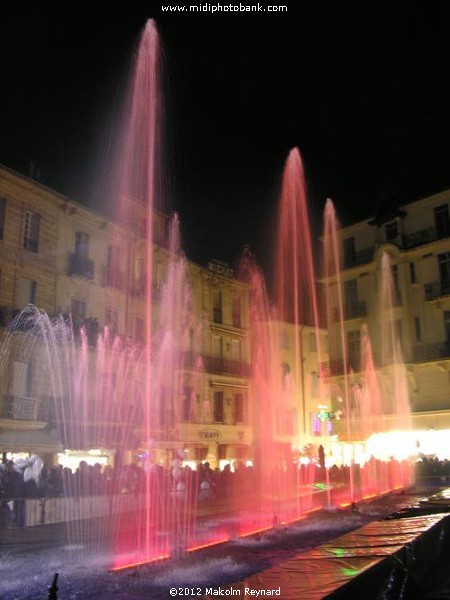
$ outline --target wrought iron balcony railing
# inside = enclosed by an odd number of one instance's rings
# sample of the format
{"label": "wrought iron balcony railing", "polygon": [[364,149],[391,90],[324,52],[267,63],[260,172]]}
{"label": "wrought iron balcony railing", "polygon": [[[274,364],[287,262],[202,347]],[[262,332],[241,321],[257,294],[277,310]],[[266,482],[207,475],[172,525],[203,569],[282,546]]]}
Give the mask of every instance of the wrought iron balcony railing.
{"label": "wrought iron balcony railing", "polygon": [[450,237],[450,229],[446,227],[443,227],[438,230],[438,229],[434,227],[430,227],[405,235],[403,239],[404,247],[407,249],[427,244],[440,239],[444,239]]}
{"label": "wrought iron balcony railing", "polygon": [[418,345],[412,348],[411,362],[425,362],[444,359],[450,357],[450,342],[436,342],[434,343],[429,343]]}
{"label": "wrought iron balcony railing", "polygon": [[375,249],[374,247],[370,247],[358,251],[344,257],[344,268],[348,268],[364,264],[370,263],[373,259]]}
{"label": "wrought iron balcony railing", "polygon": [[433,281],[435,282],[428,283],[424,285],[425,292],[425,296],[427,300],[435,300],[435,299],[450,295],[450,281]]}
{"label": "wrought iron balcony railing", "polygon": [[0,327],[7,327],[20,311],[16,309],[9,307],[0,307]]}
{"label": "wrought iron balcony railing", "polygon": [[404,247],[408,249],[423,245],[431,242],[436,240],[437,236],[436,231],[434,227],[430,227],[408,234],[404,235],[403,239]]}
{"label": "wrought iron balcony railing", "polygon": [[208,356],[204,356],[203,360],[206,371],[210,373],[223,374],[241,376],[251,376],[251,365],[241,362],[242,361],[230,360],[225,358]]}
{"label": "wrought iron balcony railing", "polygon": [[[366,317],[367,315],[367,307],[365,301],[355,301],[344,305],[343,315],[344,320],[348,320]],[[336,323],[340,318],[340,311],[336,306],[333,310],[333,319]]]}
{"label": "wrought iron balcony railing", "polygon": [[93,260],[92,260],[73,252],[69,252],[68,269],[68,274],[72,276],[72,275],[76,275],[90,279],[94,279],[94,264]]}
{"label": "wrought iron balcony railing", "polygon": [[5,396],[3,402],[2,411],[1,413],[3,418],[25,420],[37,420],[37,411],[38,403],[36,398],[24,398],[12,396]]}
{"label": "wrought iron balcony railing", "polygon": [[328,362],[320,363],[319,367],[320,371],[322,377],[330,377],[361,370],[361,359],[360,355],[355,353],[355,355],[351,354],[347,357],[347,367],[345,364],[343,359],[332,359]]}

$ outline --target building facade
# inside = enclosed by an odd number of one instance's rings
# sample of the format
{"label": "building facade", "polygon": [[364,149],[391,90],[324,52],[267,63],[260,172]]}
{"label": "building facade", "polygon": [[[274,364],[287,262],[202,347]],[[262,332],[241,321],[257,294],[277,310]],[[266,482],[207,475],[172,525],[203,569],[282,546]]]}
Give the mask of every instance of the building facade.
{"label": "building facade", "polygon": [[[213,259],[205,268],[185,259],[180,251],[172,248],[177,226],[157,211],[153,215],[152,280],[147,279],[146,264],[149,255],[145,231],[146,215],[143,205],[127,197],[127,223],[122,224],[5,167],[0,167],[0,328],[2,343],[0,386],[0,450],[4,453],[36,453],[75,468],[81,459],[106,464],[117,460],[134,461],[137,456],[150,453],[154,461],[167,465],[180,450],[187,465],[207,460],[213,467],[254,460],[255,418],[259,410],[252,385],[253,367],[249,289],[226,264]],[[315,416],[321,405],[317,344],[326,349],[326,332],[317,335],[312,328],[278,322],[280,341],[279,365],[283,392],[276,400],[274,435],[278,443],[299,450],[316,435]],[[9,325],[20,312],[21,320],[12,330]],[[155,407],[144,410],[149,394]]]}
{"label": "building facade", "polygon": [[[6,168],[0,168],[0,321],[3,343],[1,385],[0,449],[4,452],[35,452],[53,458],[64,449],[71,450],[78,461],[84,450],[104,447],[97,458],[107,457],[113,431],[126,421],[129,431],[124,446],[133,451],[152,446],[159,461],[167,460],[177,449],[184,448],[188,461],[208,460],[217,467],[221,461],[250,460],[252,442],[250,385],[250,349],[247,287],[235,278],[232,270],[215,260],[206,269],[182,259],[183,284],[177,291],[186,301],[180,302],[185,312],[172,354],[176,356],[177,398],[170,403],[171,416],[165,408],[152,417],[151,432],[142,427],[142,411],[136,405],[143,401],[142,391],[146,368],[145,353],[137,351],[131,361],[128,348],[144,348],[146,339],[147,284],[145,228],[135,225],[143,222],[143,207],[129,199],[130,226],[122,226],[98,213]],[[170,260],[166,231],[168,219],[156,213],[154,217],[153,279],[150,290],[153,334],[157,335],[167,297],[164,292]],[[55,349],[45,352],[42,339],[53,336],[52,321],[71,322],[75,336],[69,357],[62,368]],[[32,306],[40,307],[48,317],[47,327],[52,333],[30,334],[31,325],[21,324],[13,335],[7,327],[20,311]],[[111,350],[104,341],[103,362],[99,364],[97,339],[102,336],[106,325],[110,340],[117,338],[120,349]],[[57,415],[56,403],[80,403],[82,395],[83,407],[64,406],[64,415]],[[117,407],[108,413],[97,406],[108,402],[112,393]],[[118,391],[119,369],[126,369],[127,387]],[[65,420],[65,440],[55,425],[59,419]],[[74,379],[81,382],[74,391]],[[85,432],[78,432],[83,421]]]}
{"label": "building facade", "polygon": [[[391,304],[393,324],[405,366],[409,400],[412,413],[411,428],[416,432],[443,432],[450,427],[450,224],[449,210],[450,192],[445,191],[407,204],[386,203],[373,218],[341,229],[340,233],[343,266],[341,274],[344,315],[345,356],[341,345],[335,341],[341,334],[337,320],[330,328],[330,370],[342,390],[344,370],[351,375],[351,385],[357,385],[361,376],[361,360],[364,331],[363,324],[367,324],[380,384],[389,380],[389,366],[384,365],[382,333],[383,321],[383,304],[387,290],[383,285],[383,256],[389,259],[392,291]],[[417,447],[426,451],[417,433]],[[438,434],[434,433],[435,442]]]}

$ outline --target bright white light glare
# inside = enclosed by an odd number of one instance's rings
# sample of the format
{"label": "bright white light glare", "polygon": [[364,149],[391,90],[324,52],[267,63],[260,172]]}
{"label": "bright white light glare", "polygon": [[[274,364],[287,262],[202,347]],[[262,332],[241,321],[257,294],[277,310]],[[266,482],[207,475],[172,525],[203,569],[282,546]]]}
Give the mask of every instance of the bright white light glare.
{"label": "bright white light glare", "polygon": [[233,461],[228,460],[224,459],[220,459],[222,460],[219,460],[219,469],[222,471],[226,465],[229,465],[230,467],[231,472],[234,472],[234,466]]}
{"label": "bright white light glare", "polygon": [[183,467],[188,467],[195,471],[197,470],[197,463],[194,461],[189,460],[185,460],[181,462]]}
{"label": "bright white light glare", "polygon": [[[58,453],[57,458],[58,464],[63,466],[63,468],[70,468],[74,472],[77,470],[81,461],[85,461],[88,465],[93,466],[97,463],[105,467],[108,463],[108,456],[103,453],[99,450],[89,450],[85,452],[80,452],[67,450],[63,453]],[[94,453],[98,451],[98,455]]]}
{"label": "bright white light glare", "polygon": [[378,460],[387,462],[392,458],[399,461],[411,458],[415,458],[421,455],[432,457],[436,456],[439,460],[450,459],[450,430],[419,430],[415,431],[394,431],[372,434],[365,443],[331,442],[330,454],[326,464],[347,465],[357,463],[362,466],[373,457]]}

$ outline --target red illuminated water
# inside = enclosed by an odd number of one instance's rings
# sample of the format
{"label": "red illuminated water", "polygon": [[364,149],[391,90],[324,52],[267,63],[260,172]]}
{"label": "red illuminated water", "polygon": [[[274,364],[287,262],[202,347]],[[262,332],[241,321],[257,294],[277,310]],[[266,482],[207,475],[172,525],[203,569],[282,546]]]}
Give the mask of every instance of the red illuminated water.
{"label": "red illuminated water", "polygon": [[[298,148],[293,148],[289,154],[284,167],[278,213],[275,253],[276,261],[274,267],[274,293],[277,316],[280,321],[293,323],[297,328],[304,325],[312,325],[317,331],[319,326],[319,317],[310,226],[305,177],[302,159]],[[294,368],[298,378],[303,358],[301,345],[298,336],[295,336]],[[321,339],[318,335],[316,341],[320,363],[321,354]],[[305,414],[302,416],[301,431],[306,432]]]}
{"label": "red illuminated water", "polygon": [[[412,481],[411,467],[404,461],[378,462],[371,453],[374,449],[373,443],[366,444],[374,435],[379,436],[379,445],[394,444],[382,435],[390,432],[409,431],[411,427],[409,400],[405,368],[400,347],[400,334],[396,311],[396,298],[398,294],[395,289],[388,255],[383,254],[381,262],[381,278],[379,300],[379,321],[374,330],[381,352],[381,362],[378,367],[385,366],[385,371],[382,376],[374,360],[368,324],[354,312],[361,304],[352,296],[346,305],[343,289],[339,228],[333,203],[328,199],[325,209],[324,244],[324,277],[325,301],[328,331],[333,332],[330,336],[330,374],[334,375],[333,386],[338,386],[338,400],[334,407],[342,411],[340,434],[341,439],[356,442],[367,450],[358,458],[353,455],[352,461],[356,466],[360,460],[365,469],[350,469],[350,485],[351,499],[374,494],[384,493],[390,490],[410,485]],[[360,352],[349,354],[349,334],[355,339],[360,340]],[[392,446],[392,456],[397,456],[397,448]]]}
{"label": "red illuminated water", "polygon": [[[169,557],[298,520],[311,512],[330,505],[343,506],[368,495],[381,493],[409,482],[402,465],[371,463],[363,470],[356,468],[354,459],[336,484],[315,459],[300,466],[293,454],[313,437],[310,410],[317,410],[312,400],[312,375],[304,373],[305,351],[299,334],[305,326],[312,328],[316,347],[319,402],[330,407],[333,395],[343,414],[341,437],[348,441],[366,439],[376,427],[384,428],[388,414],[393,427],[404,423],[407,406],[406,377],[397,338],[390,267],[383,258],[382,310],[387,314],[382,335],[383,355],[394,375],[391,387],[384,396],[377,377],[367,326],[362,331],[362,368],[358,384],[349,369],[337,219],[331,200],[326,204],[324,239],[326,289],[323,319],[319,310],[304,170],[299,150],[293,148],[286,161],[282,182],[275,250],[274,303],[269,300],[263,275],[251,253],[244,254],[239,275],[249,286],[253,371],[251,383],[254,466],[238,466],[224,503],[199,504],[199,491],[212,475],[183,466],[186,456],[181,439],[193,439],[188,425],[200,412],[205,423],[213,421],[207,393],[201,412],[193,391],[206,388],[202,358],[203,322],[195,322],[186,260],[181,249],[178,216],[173,217],[166,232],[156,220],[160,204],[160,137],[161,103],[158,71],[159,43],[155,24],[149,20],[142,35],[125,110],[119,157],[114,167],[115,215],[122,225],[146,234],[135,243],[110,237],[118,251],[110,254],[112,266],[125,272],[122,290],[126,292],[126,306],[119,307],[128,330],[136,301],[141,303],[134,313],[144,313],[141,344],[117,335],[113,324],[101,330],[76,325],[66,314],[53,321],[33,308],[17,324],[13,342],[49,376],[54,420],[62,437],[62,444],[67,449],[107,448],[114,449],[115,473],[105,494],[94,489],[84,490],[84,469],[75,480],[78,489],[67,489],[69,510],[79,518],[69,520],[69,541],[103,548],[116,569]],[[330,354],[342,361],[342,380],[331,383],[331,371],[324,368],[321,326],[335,331]],[[280,338],[287,329],[294,332],[288,371],[282,369]],[[165,276],[157,279],[155,269],[157,251],[164,256]],[[144,294],[137,300],[132,293],[136,272]],[[319,441],[330,451],[328,435],[322,430]],[[161,450],[165,450],[166,468],[161,468]],[[6,342],[2,355],[14,350]],[[89,508],[89,527],[82,524]],[[186,339],[194,331],[191,343]]]}

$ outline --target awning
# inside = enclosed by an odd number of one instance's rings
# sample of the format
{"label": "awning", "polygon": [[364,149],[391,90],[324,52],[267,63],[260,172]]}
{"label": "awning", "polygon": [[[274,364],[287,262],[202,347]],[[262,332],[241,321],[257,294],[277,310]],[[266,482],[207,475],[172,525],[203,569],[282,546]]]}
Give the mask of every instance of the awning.
{"label": "awning", "polygon": [[62,452],[64,448],[57,434],[44,430],[4,430],[0,432],[0,452],[15,452],[44,453],[53,453]]}

